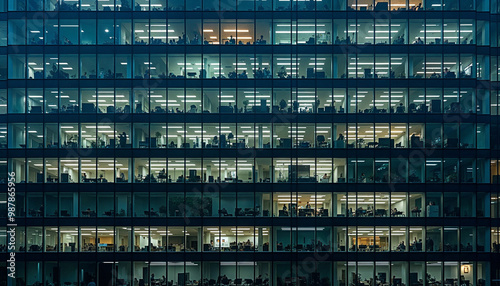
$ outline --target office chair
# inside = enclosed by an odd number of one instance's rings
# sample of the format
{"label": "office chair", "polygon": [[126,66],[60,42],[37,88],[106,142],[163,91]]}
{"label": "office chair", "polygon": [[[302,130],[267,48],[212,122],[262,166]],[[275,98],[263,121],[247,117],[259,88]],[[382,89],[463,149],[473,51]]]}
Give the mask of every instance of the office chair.
{"label": "office chair", "polygon": [[318,135],[317,137],[317,141],[318,147],[327,147],[327,144],[325,140],[325,136],[323,135]]}

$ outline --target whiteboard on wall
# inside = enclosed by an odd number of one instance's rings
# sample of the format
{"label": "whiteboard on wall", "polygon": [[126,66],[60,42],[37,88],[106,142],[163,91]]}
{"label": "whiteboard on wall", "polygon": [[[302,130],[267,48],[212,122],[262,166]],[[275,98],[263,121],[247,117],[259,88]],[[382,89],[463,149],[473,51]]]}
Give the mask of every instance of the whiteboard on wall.
{"label": "whiteboard on wall", "polygon": [[215,247],[230,247],[230,245],[228,237],[219,237],[215,239]]}

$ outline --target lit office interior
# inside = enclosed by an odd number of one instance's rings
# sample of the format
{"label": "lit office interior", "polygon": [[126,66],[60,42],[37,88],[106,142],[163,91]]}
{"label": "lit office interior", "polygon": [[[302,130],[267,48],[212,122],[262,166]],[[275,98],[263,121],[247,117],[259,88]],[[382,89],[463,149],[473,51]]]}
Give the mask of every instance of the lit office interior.
{"label": "lit office interior", "polygon": [[[127,285],[136,279],[138,283],[165,285],[183,285],[189,281],[195,281],[199,284],[206,283],[225,283],[267,285],[279,285],[288,281],[299,280],[303,283],[313,283],[318,280],[325,285],[343,285],[347,283],[369,283],[369,281],[380,281],[384,283],[394,280],[399,284],[417,283],[466,282],[470,285],[480,285],[490,278],[489,273],[489,261],[430,261],[426,262],[420,261],[404,262],[400,261],[352,262],[341,261],[337,262],[314,262],[306,272],[303,266],[293,266],[287,261],[272,263],[261,261],[193,261],[182,262],[138,261],[103,261],[96,264],[74,261],[68,261],[64,263],[50,262],[20,262],[20,272],[29,276],[27,284],[33,283],[46,276],[48,282],[60,280],[70,283],[86,283],[98,275],[102,278],[102,283],[111,283],[118,286]],[[53,272],[55,269],[62,269],[59,273]],[[117,278],[112,278],[111,273],[115,274]]]}
{"label": "lit office interior", "polygon": [[[17,286],[493,286],[498,279],[500,244],[500,193],[495,189],[500,181],[498,147],[500,94],[496,83],[500,74],[497,52],[499,0],[240,0],[234,1],[178,0],[8,0],[0,2],[0,184],[7,186],[9,172],[15,172],[17,226],[15,236]],[[0,224],[0,257],[8,257],[9,227]],[[0,191],[0,220],[8,214],[8,193]],[[0,272],[7,267],[6,259],[1,259]]]}
{"label": "lit office interior", "polygon": [[386,54],[380,53],[344,54],[296,54],[292,56],[288,54],[241,54],[235,55],[169,53],[168,56],[164,54],[123,54],[99,55],[83,54],[63,54],[27,55],[19,54],[9,55],[8,61],[11,68],[8,75],[8,79],[158,79],[172,80],[187,79],[236,79],[240,80],[257,79],[314,79],[318,80],[329,79],[419,79],[423,78],[438,79],[476,78],[486,80],[490,77],[490,73],[483,68],[488,66],[488,55],[477,55],[465,53],[446,54],[443,59],[443,54]]}
{"label": "lit office interior", "polygon": [[245,253],[292,252],[296,253],[315,252],[357,252],[361,253],[374,252],[444,252],[448,253],[487,252],[498,252],[498,244],[497,240],[498,230],[482,226],[465,226],[461,227],[447,226],[327,226],[310,227],[306,226],[293,227],[287,226],[241,226],[191,226],[187,227],[141,226],[74,226],[16,227],[16,252],[112,252],[187,253],[196,252],[219,253],[234,252]]}
{"label": "lit office interior", "polygon": [[[474,262],[470,261],[393,261],[368,261],[351,262],[339,261],[333,262],[327,261],[313,262],[313,271],[306,275],[300,275],[288,272],[292,269],[299,271],[304,265],[295,266],[292,262],[278,261],[273,263],[257,261],[224,261],[220,262],[200,261],[167,262],[149,261],[84,262],[69,261],[59,264],[61,271],[60,277],[51,275],[58,263],[49,261],[41,262],[19,262],[18,271],[34,283],[42,276],[47,277],[47,281],[57,280],[85,282],[99,276],[102,282],[109,278],[105,271],[114,271],[118,278],[113,282],[117,285],[127,285],[130,279],[163,285],[184,285],[188,281],[205,281],[227,279],[233,281],[237,279],[250,280],[258,285],[272,284],[278,285],[284,281],[297,279],[305,282],[317,279],[322,281],[323,285],[341,285],[349,281],[353,283],[373,280],[388,281],[398,279],[403,285],[411,281],[415,283],[440,283],[451,281],[466,281],[471,285],[480,285],[489,279],[489,262],[483,261]],[[349,240],[355,247],[358,243],[359,251],[386,251],[397,244],[394,251],[419,251],[423,243],[429,252],[429,241],[439,236],[440,228],[428,227],[425,241],[412,244],[405,250],[401,250],[401,243],[407,240],[406,236],[414,236],[421,241],[423,227],[392,227],[390,236],[386,235],[390,228],[383,227],[379,229],[359,227],[353,230],[349,229]],[[81,240],[91,244],[95,242],[98,235],[102,243],[96,243],[93,249],[85,247],[82,251],[106,251],[116,243],[130,242],[130,228],[122,227],[129,234],[115,233],[118,237],[114,241],[112,228],[100,226],[96,229],[91,227],[81,228]],[[205,246],[210,252],[228,245],[227,249],[233,249],[232,236],[238,236],[242,239],[268,236],[264,228],[254,235],[252,229],[243,227],[232,234],[219,234],[223,231],[229,232],[230,228],[223,230],[216,227],[209,232],[216,235],[208,235],[213,246],[206,242]],[[45,240],[47,244],[60,242],[60,251],[68,252],[77,251],[78,241],[74,239],[78,234],[78,230],[70,227],[46,227]],[[158,232],[164,241],[171,240],[170,244],[162,250],[158,250],[153,239],[161,239],[151,234],[150,251],[176,251],[174,230],[163,230],[151,227],[151,233]],[[41,228],[26,228],[30,235],[26,244],[31,252],[41,251],[38,245],[42,240]],[[286,231],[294,231],[299,234],[292,239],[305,238],[311,233],[310,228],[299,228],[281,227],[276,232],[285,232],[281,239],[287,239]],[[443,237],[453,244],[453,236],[457,236],[457,228],[445,228]],[[135,239],[142,241],[148,228],[136,227]],[[315,239],[322,243],[324,229],[318,227]],[[297,239],[295,251],[307,251],[308,244],[304,247]],[[46,251],[57,251],[57,247],[46,245]],[[195,246],[200,244],[195,240],[185,240]],[[338,234],[346,233],[345,229],[339,229]],[[340,240],[339,249],[346,249]],[[191,234],[192,230],[187,229],[182,232]],[[24,248],[24,241],[19,237],[20,242]],[[20,228],[17,233],[26,234]],[[112,269],[107,264],[115,265]],[[180,240],[181,247],[185,241]],[[6,230],[0,230],[4,235]],[[432,246],[437,246],[433,241]]]}
{"label": "lit office interior", "polygon": [[[156,12],[163,11],[258,11],[353,11],[454,11],[461,10],[490,11],[489,1],[481,0],[474,1],[470,0],[453,1],[449,0],[432,0],[428,1],[418,0],[347,0],[285,1],[257,1],[239,0],[233,3],[215,3],[204,0],[188,0],[184,1],[178,0],[156,0],[152,1],[140,0],[133,1],[129,0],[117,1],[97,1],[83,0],[78,3],[68,0],[59,2],[54,0],[36,0],[21,2],[10,0],[3,4],[0,11],[53,11],[94,11],[109,12],[114,11],[131,12],[152,11]],[[491,7],[491,11],[498,11],[496,7]]]}
{"label": "lit office interior", "polygon": [[[373,44],[382,45],[400,45],[404,44],[427,45],[489,45],[488,29],[490,22],[482,20],[460,19],[456,16],[444,19],[348,19],[308,18],[295,20],[285,19],[228,19],[156,19],[154,15],[151,19],[83,19],[79,21],[75,19],[48,20],[42,26],[34,20],[8,20],[9,32],[8,44],[13,45],[182,45],[327,45]],[[22,28],[27,27],[27,31]]]}
{"label": "lit office interior", "polygon": [[[109,191],[69,192],[20,192],[18,194],[18,207],[15,214],[22,218],[76,218],[125,218],[129,217],[148,218],[174,218],[199,217],[214,218],[221,217],[227,219],[273,218],[277,221],[287,222],[291,217],[313,222],[317,219],[327,221],[330,217],[353,219],[385,218],[409,218],[413,219],[428,218],[498,218],[498,195],[484,192],[368,192],[273,192],[216,192],[188,193],[171,191],[167,194],[159,191],[115,192]],[[0,198],[6,199],[4,194]]]}
{"label": "lit office interior", "polygon": [[424,160],[411,158],[339,158],[329,159],[299,158],[292,160],[288,158],[260,158],[256,159],[214,158],[169,160],[149,158],[120,159],[108,158],[93,159],[89,158],[76,159],[37,158],[11,158],[3,164],[17,173],[16,182],[21,183],[160,183],[236,183],[240,184],[251,183],[316,183],[320,184],[389,183],[497,183],[498,173],[495,162],[485,158],[429,158]]}
{"label": "lit office interior", "polygon": [[18,123],[0,124],[0,145],[14,149],[55,149],[70,148],[93,149],[129,149],[133,148],[164,149],[174,152],[178,149],[206,149],[210,150],[227,149],[354,149],[416,149],[420,148],[445,149],[490,149],[490,123],[466,121],[461,123],[341,123],[226,123],[109,123],[78,122],[56,123]]}
{"label": "lit office interior", "polygon": [[155,114],[219,114],[234,113],[251,115],[271,113],[276,114],[290,113],[309,114],[374,114],[451,114],[464,113],[483,114],[496,113],[497,93],[485,89],[461,88],[447,88],[342,88],[236,88],[167,88],[136,89],[118,88],[80,88],[45,88],[12,88],[8,89],[8,101],[0,107],[0,112],[6,113],[85,114],[142,114],[146,113]]}

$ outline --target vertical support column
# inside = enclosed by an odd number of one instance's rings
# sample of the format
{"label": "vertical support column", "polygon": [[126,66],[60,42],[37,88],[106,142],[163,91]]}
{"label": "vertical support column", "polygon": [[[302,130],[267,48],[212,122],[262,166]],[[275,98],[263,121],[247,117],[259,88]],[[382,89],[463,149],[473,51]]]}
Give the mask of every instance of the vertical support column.
{"label": "vertical support column", "polygon": [[263,126],[264,125],[260,124],[258,126],[258,148],[263,148]]}
{"label": "vertical support column", "polygon": [[207,182],[209,181],[209,177],[212,176],[211,167],[212,167],[211,165],[207,165],[206,168],[206,176],[205,181]]}
{"label": "vertical support column", "polygon": [[[340,76],[338,74],[338,59],[334,54],[332,59],[333,61],[332,74],[332,78],[339,78]],[[333,107],[333,102],[332,105]]]}
{"label": "vertical support column", "polygon": [[258,252],[263,251],[263,231],[262,227],[259,227],[258,230]]}
{"label": "vertical support column", "polygon": [[182,147],[182,143],[183,143],[182,137],[181,135],[177,135],[177,148],[181,148]]}
{"label": "vertical support column", "polygon": [[79,213],[78,212],[79,208],[78,207],[79,201],[78,194],[77,192],[73,192],[73,216],[74,216],[78,217]]}
{"label": "vertical support column", "polygon": [[335,148],[334,143],[337,137],[337,125],[335,124],[333,124],[331,137],[330,142],[330,146],[333,148]]}
{"label": "vertical support column", "polygon": [[[408,59],[409,60],[405,62],[405,70],[408,70],[408,74],[407,78],[413,77],[414,74],[413,65],[414,67],[413,62],[413,57],[410,56]],[[425,78],[425,75],[424,76]]]}

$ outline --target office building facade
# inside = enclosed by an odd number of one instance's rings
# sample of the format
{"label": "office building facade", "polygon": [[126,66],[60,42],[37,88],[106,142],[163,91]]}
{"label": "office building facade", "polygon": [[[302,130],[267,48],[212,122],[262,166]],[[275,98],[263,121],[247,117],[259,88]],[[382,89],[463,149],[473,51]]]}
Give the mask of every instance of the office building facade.
{"label": "office building facade", "polygon": [[16,278],[10,280],[15,286],[145,286],[204,285],[439,286],[497,286],[500,277],[499,142],[499,4],[497,0],[247,0],[227,1],[179,0],[2,0],[0,10],[0,181],[0,216],[6,218],[0,222],[0,284],[7,282],[8,234],[7,181],[15,182],[15,228]]}

